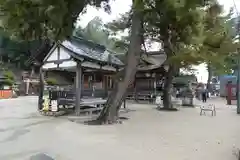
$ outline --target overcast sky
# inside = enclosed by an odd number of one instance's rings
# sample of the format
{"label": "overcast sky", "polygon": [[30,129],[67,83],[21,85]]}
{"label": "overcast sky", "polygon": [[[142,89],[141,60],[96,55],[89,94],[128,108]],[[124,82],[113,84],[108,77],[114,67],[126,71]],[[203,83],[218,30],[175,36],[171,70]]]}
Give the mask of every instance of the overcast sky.
{"label": "overcast sky", "polygon": [[[110,1],[111,5],[112,13],[110,14],[105,13],[104,11],[100,9],[98,11],[96,8],[92,7],[88,7],[86,13],[80,17],[80,19],[77,25],[81,25],[83,27],[87,25],[87,23],[95,17],[97,16],[101,17],[104,23],[109,22],[120,17],[120,15],[130,10],[132,0],[116,0],[111,2]],[[200,81],[206,83],[208,76],[205,65],[203,64],[196,67],[198,74],[197,72],[198,81]],[[228,12],[230,8],[234,6],[233,0],[218,0],[221,5],[224,5],[225,12]],[[240,12],[240,0],[235,0],[236,5],[239,12]]]}
{"label": "overcast sky", "polygon": [[[88,7],[87,9],[87,13],[81,16],[81,19],[78,24],[82,26],[88,25],[86,24],[95,17],[97,16],[101,17],[104,22],[108,22],[120,17],[120,15],[130,10],[132,0],[115,0],[110,2],[112,10],[112,14],[108,14],[102,10],[101,9],[97,10],[96,8],[92,7]],[[231,8],[229,7],[233,7],[233,0],[217,0],[221,3],[220,4],[224,5],[225,10],[226,12]],[[237,8],[239,8],[238,9],[240,13],[240,0],[235,0]]]}

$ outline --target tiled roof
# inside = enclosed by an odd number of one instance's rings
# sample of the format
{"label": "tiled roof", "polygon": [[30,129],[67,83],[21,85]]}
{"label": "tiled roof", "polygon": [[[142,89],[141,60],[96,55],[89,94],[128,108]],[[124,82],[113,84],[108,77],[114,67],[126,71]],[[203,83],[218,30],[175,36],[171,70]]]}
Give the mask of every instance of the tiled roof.
{"label": "tiled roof", "polygon": [[185,75],[181,76],[175,77],[174,76],[173,83],[183,84],[187,84],[189,81],[193,83],[197,83],[197,79],[196,76],[192,75]]}
{"label": "tiled roof", "polygon": [[[138,66],[138,70],[141,71],[147,71],[151,70],[156,69],[162,66],[166,60],[165,53],[163,52],[155,51],[157,52],[152,52],[142,53],[140,57],[140,61]],[[118,54],[116,55],[120,60],[124,61],[126,56],[125,54]]]}
{"label": "tiled roof", "polygon": [[109,51],[103,46],[96,44],[90,41],[88,41],[78,38],[74,38],[70,40],[66,40],[61,43],[61,45],[70,50],[78,56],[81,57],[85,58],[89,58],[89,59],[105,63],[108,63],[116,65],[120,65],[120,66],[124,65],[121,60],[120,60]]}

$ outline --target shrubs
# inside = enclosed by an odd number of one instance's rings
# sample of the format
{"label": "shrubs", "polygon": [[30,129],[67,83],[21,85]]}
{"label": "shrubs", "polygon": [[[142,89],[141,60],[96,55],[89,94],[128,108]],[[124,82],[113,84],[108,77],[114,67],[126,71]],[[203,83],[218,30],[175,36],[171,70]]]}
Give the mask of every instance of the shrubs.
{"label": "shrubs", "polygon": [[47,78],[46,81],[47,85],[57,85],[58,83],[56,79],[54,78]]}
{"label": "shrubs", "polygon": [[6,71],[3,72],[3,77],[5,78],[3,82],[5,85],[12,86],[15,82],[14,73],[11,71],[6,70]]}

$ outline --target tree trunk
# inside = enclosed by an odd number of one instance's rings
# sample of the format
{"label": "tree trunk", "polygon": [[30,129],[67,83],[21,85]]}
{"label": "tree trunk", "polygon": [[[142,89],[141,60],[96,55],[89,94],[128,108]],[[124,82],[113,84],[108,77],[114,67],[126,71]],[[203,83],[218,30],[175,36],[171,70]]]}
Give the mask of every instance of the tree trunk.
{"label": "tree trunk", "polygon": [[[178,73],[178,67],[174,64],[171,62],[169,62],[169,68],[167,72],[165,74],[165,78],[163,92],[163,108],[160,109],[165,110],[171,110],[175,111],[178,109],[174,108],[173,109],[173,105],[171,99],[171,92],[173,79],[176,74],[177,71]],[[167,61],[171,60],[171,58],[175,56],[174,49],[172,41],[172,36],[170,31],[166,31],[166,35],[164,35],[165,39],[163,42],[164,44],[164,50],[167,56]]]}
{"label": "tree trunk", "polygon": [[207,85],[207,89],[210,93],[211,91],[212,88],[211,87],[211,82],[213,74],[213,72],[212,68],[210,64],[207,65],[208,75]]}
{"label": "tree trunk", "polygon": [[161,109],[168,110],[172,110],[173,108],[172,102],[171,99],[171,93],[173,78],[175,73],[174,72],[174,67],[175,66],[171,65],[170,64],[168,72],[166,72],[164,85],[163,94],[163,108]]}
{"label": "tree trunk", "polygon": [[38,95],[39,93],[38,98],[38,110],[41,110],[43,106],[43,99],[44,85],[44,77],[42,68],[40,68],[39,75],[39,91]]}
{"label": "tree trunk", "polygon": [[131,83],[133,83],[137,69],[138,63],[139,63],[141,47],[141,41],[142,21],[142,17],[141,10],[136,7],[140,2],[142,5],[142,0],[138,0],[138,4],[134,3],[133,4],[133,12],[132,23],[131,32],[130,43],[126,59],[126,65],[124,69],[124,70],[119,72],[119,77],[116,78],[116,83],[115,81],[114,89],[109,96],[107,102],[105,106],[101,112],[99,117],[94,121],[88,122],[88,124],[102,124],[107,123],[109,124],[117,122],[118,118],[118,112],[125,97],[124,97],[128,87]]}

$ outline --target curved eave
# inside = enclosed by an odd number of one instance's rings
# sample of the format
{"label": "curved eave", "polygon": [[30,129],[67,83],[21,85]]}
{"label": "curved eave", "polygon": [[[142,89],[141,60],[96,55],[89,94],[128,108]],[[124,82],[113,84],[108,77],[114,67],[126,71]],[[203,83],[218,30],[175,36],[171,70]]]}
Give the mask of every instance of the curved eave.
{"label": "curved eave", "polygon": [[[101,61],[97,59],[91,58],[88,56],[81,55],[81,56],[77,53],[73,51],[65,46],[61,44],[59,44],[59,45],[69,52],[72,57],[76,59],[81,61],[82,59],[90,61],[95,62],[101,65],[110,65],[116,67],[114,68],[118,68],[124,66],[123,62],[122,64],[118,64],[104,61]],[[85,52],[83,49],[82,52]]]}

